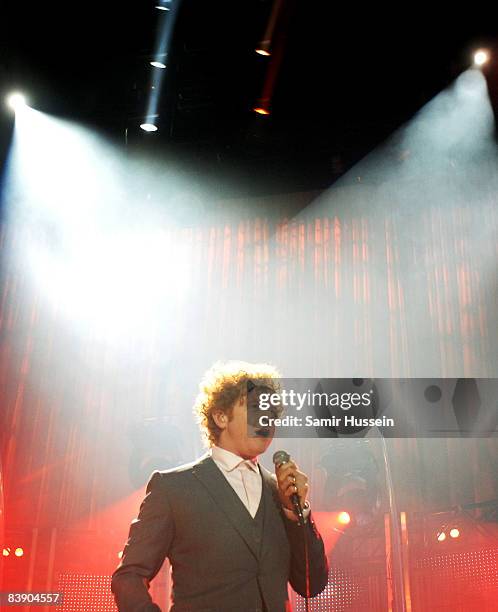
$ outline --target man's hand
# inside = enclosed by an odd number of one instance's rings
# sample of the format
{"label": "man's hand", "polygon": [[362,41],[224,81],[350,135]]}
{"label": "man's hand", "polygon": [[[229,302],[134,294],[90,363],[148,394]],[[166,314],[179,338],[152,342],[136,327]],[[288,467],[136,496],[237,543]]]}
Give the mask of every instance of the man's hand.
{"label": "man's hand", "polygon": [[292,494],[297,493],[300,500],[301,507],[304,508],[307,499],[309,488],[307,475],[299,471],[298,467],[293,461],[289,461],[276,468],[276,474],[278,485],[279,498],[284,507],[292,511],[295,509],[290,499]]}

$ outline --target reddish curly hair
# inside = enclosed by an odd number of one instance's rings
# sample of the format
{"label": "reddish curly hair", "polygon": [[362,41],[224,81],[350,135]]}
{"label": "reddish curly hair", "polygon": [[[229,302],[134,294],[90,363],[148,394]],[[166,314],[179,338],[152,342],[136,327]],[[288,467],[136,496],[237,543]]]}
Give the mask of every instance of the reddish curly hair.
{"label": "reddish curly hair", "polygon": [[194,404],[194,412],[197,418],[206,445],[210,447],[217,444],[221,430],[216,424],[212,416],[215,410],[220,410],[226,413],[230,418],[236,401],[245,397],[247,393],[247,384],[249,380],[255,382],[257,386],[262,385],[278,392],[279,386],[276,379],[280,379],[280,374],[274,366],[264,363],[253,364],[241,361],[229,361],[227,362],[216,362],[205,374],[199,386],[199,393]]}

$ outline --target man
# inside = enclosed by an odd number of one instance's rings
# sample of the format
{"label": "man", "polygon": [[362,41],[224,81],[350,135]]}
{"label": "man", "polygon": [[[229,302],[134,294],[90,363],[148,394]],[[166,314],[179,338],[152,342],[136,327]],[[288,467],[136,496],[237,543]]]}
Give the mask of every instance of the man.
{"label": "man", "polygon": [[[287,594],[287,582],[304,597],[307,591],[304,534],[308,537],[309,595],[314,596],[323,590],[327,582],[328,568],[322,540],[314,525],[307,500],[309,490],[307,478],[292,461],[276,467],[276,478],[258,464],[257,458],[271,443],[272,432],[257,427],[248,427],[248,421],[258,408],[258,396],[261,391],[275,391],[278,372],[270,366],[230,362],[215,364],[203,379],[195,406],[200,425],[210,449],[207,455],[194,463],[164,472],[155,472],[150,479],[138,518],[133,521],[120,565],[113,575],[112,588],[119,612],[151,612],[160,610],[148,594],[148,586],[168,556],[172,569],[172,612],[284,612],[290,609]],[[299,525],[290,497],[297,492],[304,510],[305,526]]]}

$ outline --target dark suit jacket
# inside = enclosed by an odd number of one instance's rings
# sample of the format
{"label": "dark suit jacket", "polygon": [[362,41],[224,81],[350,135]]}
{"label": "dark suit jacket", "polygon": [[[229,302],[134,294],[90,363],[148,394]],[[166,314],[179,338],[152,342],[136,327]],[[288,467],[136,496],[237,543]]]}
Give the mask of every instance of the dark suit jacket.
{"label": "dark suit jacket", "polygon": [[146,496],[141,506],[138,518],[133,521],[120,565],[112,576],[112,589],[120,612],[146,612],[160,609],[152,601],[148,592],[148,584],[158,572],[166,557],[171,560],[173,581],[173,612],[284,612],[288,604],[287,582],[302,596],[306,593],[303,529],[307,530],[311,574],[310,587],[311,596],[324,590],[328,576],[328,568],[322,540],[310,516],[305,528],[285,517],[278,499],[276,481],[268,471],[261,467],[263,483],[264,522],[262,531],[255,531],[253,519],[211,457],[204,457],[198,462],[165,472],[155,472],[148,483]]}

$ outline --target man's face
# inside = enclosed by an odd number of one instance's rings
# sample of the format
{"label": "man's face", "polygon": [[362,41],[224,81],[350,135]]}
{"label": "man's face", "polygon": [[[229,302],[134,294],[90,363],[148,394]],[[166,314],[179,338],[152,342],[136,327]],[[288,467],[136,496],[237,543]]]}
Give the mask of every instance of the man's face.
{"label": "man's face", "polygon": [[[253,458],[260,454],[265,452],[272,442],[274,432],[274,428],[263,428],[258,423],[258,417],[262,414],[268,414],[269,411],[259,411],[259,394],[268,390],[255,388],[247,395],[243,395],[235,404],[232,411],[232,415],[220,437],[220,446],[244,458]],[[249,428],[248,425],[248,413],[249,415]]]}

